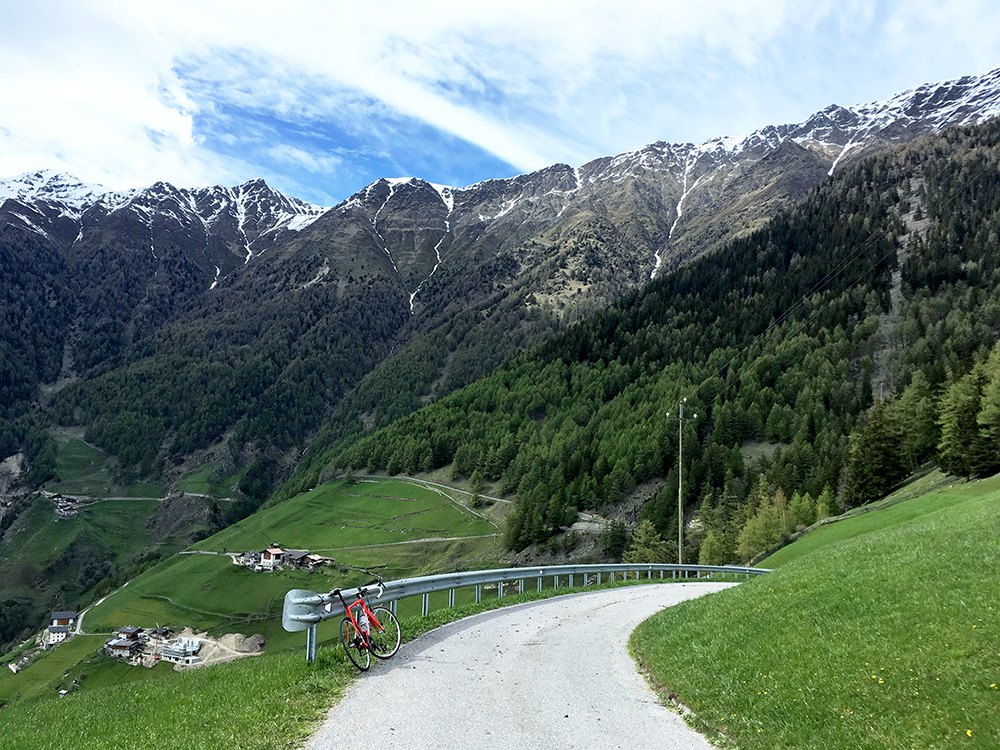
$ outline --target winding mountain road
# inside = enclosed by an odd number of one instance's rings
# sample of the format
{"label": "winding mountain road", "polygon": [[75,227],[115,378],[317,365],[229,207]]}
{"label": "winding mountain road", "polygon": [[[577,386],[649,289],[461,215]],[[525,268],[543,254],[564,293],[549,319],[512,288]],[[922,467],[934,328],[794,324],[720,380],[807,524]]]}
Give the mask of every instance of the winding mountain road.
{"label": "winding mountain road", "polygon": [[379,747],[460,749],[489,748],[591,748],[604,750],[642,746],[679,750],[709,750],[710,744],[658,701],[626,652],[630,632],[644,619],[666,607],[734,584],[691,582],[612,589],[562,597],[500,609],[447,625],[406,644],[392,661],[377,664],[349,690],[308,745],[311,750],[357,747],[359,743]]}

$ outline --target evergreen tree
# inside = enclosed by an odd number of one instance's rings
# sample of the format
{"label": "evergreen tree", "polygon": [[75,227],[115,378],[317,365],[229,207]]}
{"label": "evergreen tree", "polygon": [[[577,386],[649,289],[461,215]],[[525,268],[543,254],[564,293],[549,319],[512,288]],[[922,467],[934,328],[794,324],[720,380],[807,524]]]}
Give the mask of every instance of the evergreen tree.
{"label": "evergreen tree", "polygon": [[800,494],[801,493],[795,492],[790,502],[790,508],[795,530],[800,530],[810,526],[816,522],[816,505],[812,498],[808,492]]}
{"label": "evergreen tree", "polygon": [[834,501],[834,494],[830,485],[826,485],[816,501],[816,522],[822,521],[830,516]]}
{"label": "evergreen tree", "polygon": [[899,398],[889,404],[892,420],[903,428],[900,433],[902,455],[911,471],[932,457],[941,432],[937,423],[937,406],[930,383],[922,371],[917,370],[913,375],[910,383]]}
{"label": "evergreen tree", "polygon": [[879,402],[869,411],[867,423],[862,429],[851,436],[850,448],[845,467],[841,496],[845,507],[857,507],[882,497],[890,492],[908,474],[908,468],[900,449],[901,439],[900,430],[883,402]]}
{"label": "evergreen tree", "polygon": [[642,520],[636,530],[628,547],[621,560],[625,563],[667,563],[671,562],[670,548],[657,531],[650,520]]}
{"label": "evergreen tree", "polygon": [[995,445],[1000,446],[1000,342],[993,349],[984,366],[986,381],[983,387],[980,409],[977,418],[977,423]]}
{"label": "evergreen tree", "polygon": [[607,525],[601,532],[599,538],[600,547],[603,553],[608,557],[614,560],[620,560],[629,542],[629,538],[627,530],[623,522],[616,520]]}
{"label": "evergreen tree", "polygon": [[723,544],[719,539],[714,530],[709,530],[704,539],[699,550],[698,565],[722,565],[729,563],[727,551]]}
{"label": "evergreen tree", "polygon": [[941,437],[938,447],[938,458],[941,469],[957,476],[970,477],[984,476],[995,471],[1000,463],[996,444],[979,422],[980,411],[983,406],[984,390],[988,382],[987,369],[978,363],[971,372],[955,381],[942,395],[940,410]]}

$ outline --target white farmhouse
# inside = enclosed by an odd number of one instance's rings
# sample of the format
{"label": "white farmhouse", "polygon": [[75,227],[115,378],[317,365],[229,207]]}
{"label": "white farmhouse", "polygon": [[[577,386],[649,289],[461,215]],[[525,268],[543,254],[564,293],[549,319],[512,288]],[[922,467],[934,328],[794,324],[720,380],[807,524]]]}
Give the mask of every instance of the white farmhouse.
{"label": "white farmhouse", "polygon": [[264,550],[261,554],[260,565],[265,570],[275,570],[280,568],[285,560],[285,551],[275,546]]}
{"label": "white farmhouse", "polygon": [[67,639],[70,635],[70,628],[65,625],[57,626],[53,625],[48,627],[44,634],[43,642],[44,648],[53,648]]}

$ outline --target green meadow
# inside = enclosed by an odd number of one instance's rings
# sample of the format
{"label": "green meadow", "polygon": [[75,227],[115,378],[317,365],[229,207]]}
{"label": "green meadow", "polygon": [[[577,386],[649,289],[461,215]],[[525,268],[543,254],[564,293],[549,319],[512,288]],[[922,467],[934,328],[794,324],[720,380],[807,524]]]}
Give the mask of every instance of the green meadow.
{"label": "green meadow", "polygon": [[[500,556],[499,526],[460,502],[468,494],[434,489],[399,480],[330,483],[268,508],[152,567],[90,609],[84,616],[84,632],[105,635],[124,625],[190,627],[217,635],[234,632],[265,635],[267,653],[304,647],[303,633],[287,634],[280,625],[284,595],[292,588],[326,592],[338,587],[350,587],[377,575],[387,580],[435,572],[496,567]],[[81,693],[104,684],[145,680],[151,671],[124,667],[98,658],[82,664],[102,643],[80,651],[86,640],[78,638],[52,651],[19,675],[0,670],[0,704],[50,694],[79,676]],[[35,548],[63,548],[69,543],[69,535],[86,528],[108,540],[113,533],[121,549],[137,552],[149,542],[139,513],[133,513],[144,501],[105,501],[82,510],[76,519],[54,522],[48,501],[39,501]],[[335,559],[335,564],[312,571],[285,570],[273,573],[257,573],[234,563],[229,553],[263,549],[271,544],[314,552]],[[320,642],[336,642],[336,627],[321,627]],[[420,602],[402,602],[401,617],[416,612]],[[463,591],[459,601],[468,601],[473,594]],[[30,575],[24,575],[20,585],[30,586]],[[147,518],[156,501],[148,501]]]}
{"label": "green meadow", "polygon": [[945,487],[923,496],[820,527],[762,563],[774,572],[717,595],[666,610],[643,624],[634,634],[630,646],[654,683],[692,710],[694,723],[721,742],[747,750],[770,748],[889,748],[1000,747],[1000,540],[1000,476],[978,482]]}
{"label": "green meadow", "polygon": [[110,562],[124,560],[144,550],[149,545],[150,535],[145,523],[156,507],[156,500],[104,500],[80,508],[75,518],[55,518],[52,501],[38,496],[3,538],[2,546],[16,546],[17,554],[0,554],[0,575],[5,597],[29,597],[36,586],[36,575],[45,570],[46,585],[51,588],[73,585],[71,573],[59,562],[75,542],[78,550],[82,545],[98,552]]}
{"label": "green meadow", "polygon": [[126,497],[160,498],[167,494],[165,485],[157,483],[138,483],[121,486],[113,477],[107,454],[78,437],[78,430],[58,429],[52,432],[58,446],[55,465],[55,478],[45,484],[45,489],[52,492],[76,496],[99,497],[115,496]]}

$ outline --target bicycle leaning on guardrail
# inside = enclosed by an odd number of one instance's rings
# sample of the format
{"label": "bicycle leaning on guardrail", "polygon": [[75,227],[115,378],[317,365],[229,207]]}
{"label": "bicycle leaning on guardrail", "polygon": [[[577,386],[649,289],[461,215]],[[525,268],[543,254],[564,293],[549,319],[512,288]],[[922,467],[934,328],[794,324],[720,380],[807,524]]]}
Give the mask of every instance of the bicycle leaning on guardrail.
{"label": "bicycle leaning on guardrail", "polygon": [[344,606],[345,614],[340,624],[340,640],[349,659],[361,672],[369,669],[372,655],[380,659],[388,659],[397,653],[401,643],[401,630],[396,616],[387,608],[383,606],[369,607],[365,599],[371,590],[366,588],[373,585],[379,589],[375,599],[381,598],[384,588],[382,582],[376,579],[365,584],[357,589],[357,599],[348,605],[339,589],[334,589],[330,594],[339,597]]}

